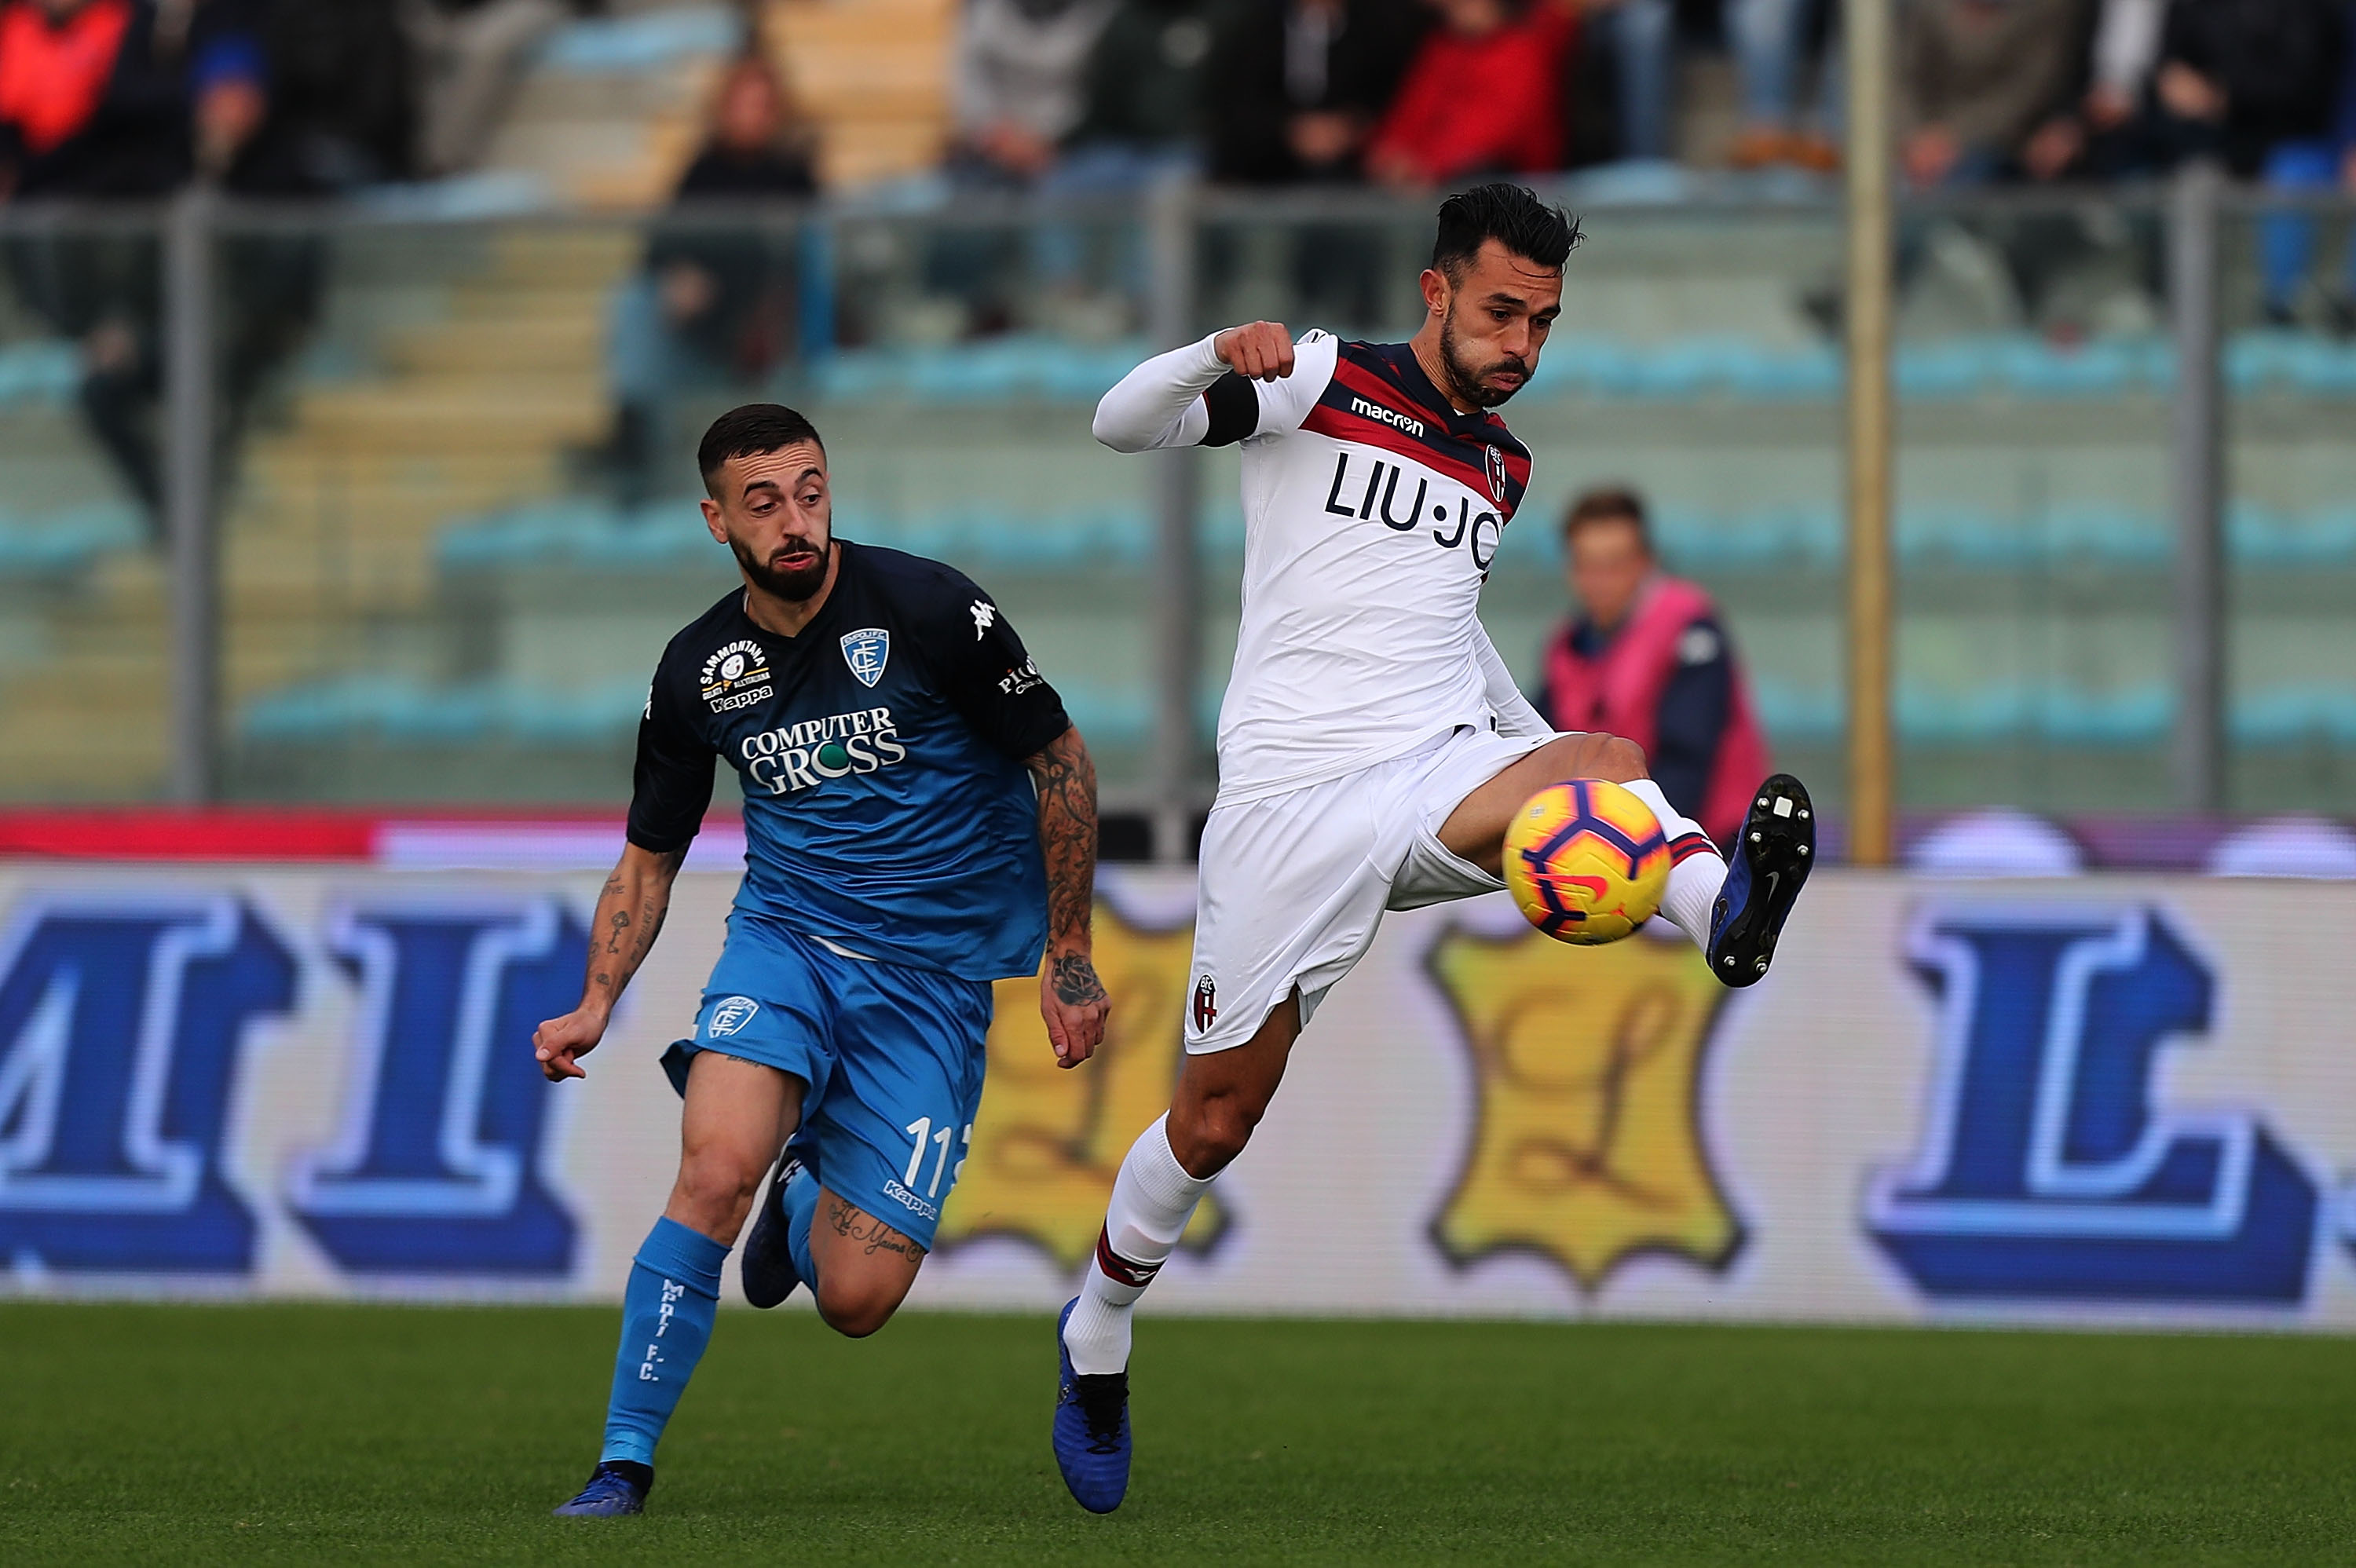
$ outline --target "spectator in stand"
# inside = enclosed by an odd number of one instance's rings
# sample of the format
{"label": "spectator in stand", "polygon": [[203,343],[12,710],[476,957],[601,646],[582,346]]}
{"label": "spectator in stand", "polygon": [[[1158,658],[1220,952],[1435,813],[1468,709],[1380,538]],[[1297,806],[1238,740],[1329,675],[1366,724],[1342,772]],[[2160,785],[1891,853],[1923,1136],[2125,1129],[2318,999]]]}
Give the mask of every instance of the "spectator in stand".
{"label": "spectator in stand", "polygon": [[2314,141],[2328,134],[2344,63],[2345,0],[2172,0],[2167,12],[2157,67],[2142,115],[2128,130],[2127,163],[2138,172],[2167,169],[2190,157],[2216,157],[2243,178],[2265,174],[2270,155],[2286,144]]}
{"label": "spectator in stand", "polygon": [[[2356,197],[2356,2],[2345,13],[2342,72],[2329,134],[2315,140],[2282,144],[2268,156],[2267,182],[2278,188],[2306,192],[2338,188]],[[2316,221],[2308,214],[2283,212],[2268,215],[2262,222],[2260,237],[2265,313],[2272,323],[2287,325],[2297,319],[2298,297],[2306,283],[2316,244]],[[2319,291],[2318,310],[2325,325],[2338,336],[2356,336],[2356,225],[2345,238],[2342,280],[2337,289]]]}
{"label": "spectator in stand", "polygon": [[1912,0],[1900,11],[1897,82],[1901,166],[1910,184],[1923,189],[1983,183],[2019,172],[2030,137],[2075,91],[2084,28],[2085,0]]}
{"label": "spectator in stand", "polygon": [[[2348,0],[2167,0],[2156,16],[2149,0],[2112,0],[2096,39],[2096,81],[2082,104],[2053,117],[2041,131],[2032,171],[2050,177],[2074,173],[2104,179],[2162,174],[2192,158],[2214,158],[2238,176],[2295,185],[2309,183],[2315,152],[2329,141],[2348,62]],[[2272,161],[2285,148],[2293,148],[2287,167],[2277,170]]]}
{"label": "spectator in stand", "polygon": [[[1344,184],[1364,178],[1363,150],[1376,123],[1388,106],[1430,15],[1415,0],[1245,0],[1229,11],[1215,46],[1209,74],[1210,176],[1234,185]],[[1381,315],[1382,267],[1363,225],[1310,220],[1290,227],[1284,235],[1300,315],[1329,323],[1372,325]],[[1216,241],[1211,251],[1214,271],[1228,258]]]}
{"label": "spectator in stand", "polygon": [[1722,846],[1739,829],[1755,786],[1772,770],[1769,753],[1716,607],[1704,589],[1660,571],[1651,546],[1644,502],[1633,490],[1609,486],[1586,492],[1569,507],[1563,528],[1575,613],[1545,650],[1545,688],[1534,703],[1560,730],[1606,731],[1626,737],[1644,750],[1655,778],[1676,809],[1697,820]]}
{"label": "spectator in stand", "polygon": [[1673,0],[1586,0],[1582,10],[1580,44],[1609,54],[1617,112],[1617,158],[1662,161],[1673,155],[1672,121],[1677,6]]}
{"label": "spectator in stand", "polygon": [[[1729,158],[1740,169],[1787,164],[1822,172],[1837,166],[1838,154],[1823,125],[1803,126],[1797,101],[1796,81],[1815,13],[1815,0],[1720,0],[1721,30],[1734,58],[1741,120]],[[1672,0],[1583,0],[1582,44],[1610,53],[1618,103],[1618,157],[1660,161],[1673,156],[1674,88],[1678,5]],[[1837,66],[1829,53],[1816,88],[1822,122],[1833,120],[1838,97]]]}
{"label": "spectator in stand", "polygon": [[[0,197],[155,200],[197,175],[240,195],[315,195],[304,156],[314,144],[303,108],[301,59],[284,54],[266,12],[230,0],[158,7],[143,0],[0,0]],[[162,384],[158,247],[151,236],[72,232],[13,240],[6,258],[20,297],[57,332],[79,343],[84,366],[80,400],[91,432],[157,528],[162,510],[156,431]],[[242,235],[225,240],[219,354],[223,395],[219,439],[232,454],[244,414],[264,379],[292,350],[313,315],[319,282],[316,242],[301,238]]]}
{"label": "spectator in stand", "polygon": [[1443,26],[1424,39],[1392,106],[1367,147],[1366,165],[1373,176],[1396,187],[1420,188],[1484,174],[1533,174],[1553,170],[1563,163],[1565,66],[1576,36],[1575,14],[1558,0],[1436,0]]}
{"label": "spectator in stand", "polygon": [[477,167],[487,154],[532,51],[573,16],[602,13],[605,0],[405,0],[401,12],[418,63],[417,99],[420,106],[417,161],[423,174],[444,176]]}
{"label": "spectator in stand", "polygon": [[1838,167],[1839,153],[1827,133],[1837,113],[1839,92],[1837,50],[1826,48],[1816,85],[1818,124],[1804,125],[1798,105],[1797,80],[1815,11],[1814,0],[1723,0],[1723,28],[1735,61],[1742,123],[1729,154],[1735,167],[1756,168],[1782,163],[1825,173]]}
{"label": "spectator in stand", "polygon": [[1084,111],[1087,62],[1114,8],[1114,0],[968,0],[959,18],[953,68],[954,135],[948,160],[948,174],[961,185],[1028,187],[1055,165],[1061,144],[1078,127]]}
{"label": "spectator in stand", "polygon": [[1108,20],[1088,58],[1080,119],[1066,138],[1062,159],[1048,184],[1063,193],[1124,190],[1143,183],[1163,169],[1202,167],[1206,133],[1207,71],[1214,38],[1211,10],[1205,0],[1123,0]]}
{"label": "spectator in stand", "polygon": [[277,197],[335,196],[412,176],[417,123],[409,40],[391,0],[202,0],[198,16],[217,8],[227,26],[260,42],[269,109],[236,166],[225,170],[225,186],[238,194]]}
{"label": "spectator in stand", "polygon": [[2024,172],[2035,180],[2049,180],[2090,173],[2085,157],[2091,139],[2114,136],[2136,115],[2156,65],[2168,0],[2102,0],[2092,47],[2088,85],[2077,102],[2061,109],[2040,127],[2023,151]]}
{"label": "spectator in stand", "polygon": [[1392,100],[1429,16],[1414,0],[1249,0],[1236,11],[1215,45],[1210,76],[1210,170],[1215,180],[1243,185],[1351,182],[1363,177],[1361,156],[1366,140]]}
{"label": "spectator in stand", "polygon": [[[669,398],[694,383],[758,383],[791,346],[796,258],[762,234],[744,228],[704,225],[657,229],[639,275],[617,293],[609,314],[609,357],[616,401],[614,425],[597,458],[610,471],[618,497],[629,506],[646,499],[663,443],[663,417]],[[699,202],[805,199],[816,194],[811,137],[767,58],[748,53],[724,71],[713,98],[707,142],[675,187],[674,207],[690,208]]]}
{"label": "spectator in stand", "polygon": [[[2356,23],[2347,0],[2108,0],[2096,37],[2094,83],[2082,101],[2041,126],[2025,161],[2036,178],[2116,178],[2163,174],[2191,159],[2208,158],[2278,190],[2313,191],[2356,180]],[[2270,215],[2260,226],[2260,253],[2265,315],[2279,325],[2293,321],[2314,250],[2314,223],[2303,214]],[[2356,259],[2351,259],[2349,284],[2319,301],[2319,311],[2336,330],[2356,330]]]}
{"label": "spectator in stand", "polygon": [[[162,26],[150,0],[0,0],[0,196],[140,198],[165,194],[187,177],[189,159],[187,18],[183,7],[177,27]],[[195,73],[208,81],[219,71],[250,69],[250,47],[237,62],[201,59]]]}

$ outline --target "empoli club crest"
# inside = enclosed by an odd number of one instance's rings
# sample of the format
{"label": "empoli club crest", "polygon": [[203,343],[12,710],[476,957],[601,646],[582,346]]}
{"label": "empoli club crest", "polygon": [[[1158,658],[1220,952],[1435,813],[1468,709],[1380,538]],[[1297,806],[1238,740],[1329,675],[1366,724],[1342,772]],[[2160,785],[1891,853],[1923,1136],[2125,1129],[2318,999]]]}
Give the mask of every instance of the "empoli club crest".
{"label": "empoli club crest", "polygon": [[1454,928],[1432,949],[1430,970],[1462,1025],[1475,1067],[1477,1109],[1465,1166],[1432,1231],[1442,1252],[1460,1265],[1507,1249],[1532,1251],[1559,1263],[1585,1290],[1593,1291],[1625,1260],[1645,1252],[1678,1254],[1715,1270],[1739,1251],[1743,1232],[1710,1168],[1699,1127],[1699,1070],[1725,991],[1684,944],[1637,938],[1574,953],[1532,931],[1497,940]]}

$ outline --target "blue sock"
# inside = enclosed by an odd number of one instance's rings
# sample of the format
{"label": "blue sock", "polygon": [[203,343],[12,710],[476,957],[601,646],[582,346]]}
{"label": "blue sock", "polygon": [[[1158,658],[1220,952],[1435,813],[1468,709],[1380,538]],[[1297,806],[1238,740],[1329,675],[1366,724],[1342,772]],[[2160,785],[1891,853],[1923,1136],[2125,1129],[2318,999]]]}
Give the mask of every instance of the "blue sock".
{"label": "blue sock", "polygon": [[717,1309],[722,1264],[731,1249],[665,1217],[658,1220],[636,1255],[626,1289],[622,1326],[601,1461],[626,1460],[651,1466],[656,1446],[708,1342]]}
{"label": "blue sock", "polygon": [[796,1271],[815,1299],[817,1285],[810,1235],[820,1184],[815,1175],[805,1168],[787,1188],[784,1205],[787,1229],[787,1242]]}

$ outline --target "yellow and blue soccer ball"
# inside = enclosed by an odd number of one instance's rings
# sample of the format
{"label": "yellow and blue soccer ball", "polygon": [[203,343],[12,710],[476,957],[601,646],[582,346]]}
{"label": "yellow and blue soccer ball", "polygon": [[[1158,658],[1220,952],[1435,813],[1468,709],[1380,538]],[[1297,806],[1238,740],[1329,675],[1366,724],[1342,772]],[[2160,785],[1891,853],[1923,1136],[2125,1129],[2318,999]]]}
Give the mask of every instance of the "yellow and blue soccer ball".
{"label": "yellow and blue soccer ball", "polygon": [[1653,811],[1620,784],[1583,778],[1552,785],[1529,798],[1508,824],[1504,838],[1504,878],[1523,914],[1546,935],[1572,944],[1601,944],[1623,939],[1657,911],[1665,890],[1671,857],[1665,837]]}

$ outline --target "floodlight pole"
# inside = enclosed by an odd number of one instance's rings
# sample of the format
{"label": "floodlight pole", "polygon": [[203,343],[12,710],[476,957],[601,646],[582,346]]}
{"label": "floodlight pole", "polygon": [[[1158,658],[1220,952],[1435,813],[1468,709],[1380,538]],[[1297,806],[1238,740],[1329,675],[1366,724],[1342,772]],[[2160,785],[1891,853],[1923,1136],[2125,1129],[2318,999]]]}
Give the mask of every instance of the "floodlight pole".
{"label": "floodlight pole", "polygon": [[1846,326],[1847,498],[1848,531],[1847,678],[1850,861],[1860,866],[1887,866],[1892,859],[1894,775],[1891,695],[1892,577],[1890,536],[1891,474],[1895,441],[1890,363],[1892,330],[1892,0],[1844,0],[1843,19],[1847,65],[1846,154]]}

